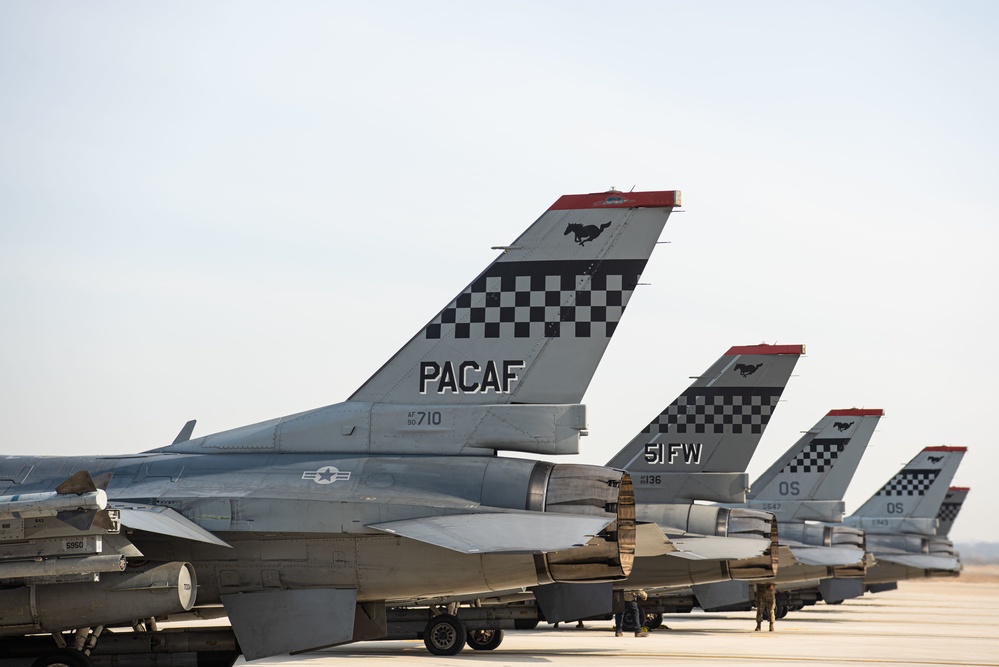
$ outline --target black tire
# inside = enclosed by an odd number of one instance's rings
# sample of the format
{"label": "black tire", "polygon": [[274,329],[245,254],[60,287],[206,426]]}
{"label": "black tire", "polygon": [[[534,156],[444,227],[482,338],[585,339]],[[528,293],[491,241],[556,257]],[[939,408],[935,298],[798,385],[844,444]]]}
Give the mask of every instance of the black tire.
{"label": "black tire", "polygon": [[514,628],[518,630],[532,630],[536,628],[540,623],[540,619],[515,619],[514,622]]}
{"label": "black tire", "polygon": [[662,626],[663,622],[663,614],[659,612],[655,612],[646,614],[646,617],[644,626],[650,630],[656,629]]}
{"label": "black tire", "polygon": [[465,645],[466,639],[466,631],[462,622],[454,616],[447,614],[441,614],[430,619],[425,627],[423,638],[425,645],[429,652],[435,655],[457,655]]}
{"label": "black tire", "polygon": [[646,620],[646,613],[638,606],[637,617],[636,617],[631,608],[626,607],[623,614],[622,629],[626,631],[640,631],[645,624]]}
{"label": "black tire", "polygon": [[789,611],[788,605],[777,605],[775,611],[775,619],[782,619],[786,617]]}
{"label": "black tire", "polygon": [[828,605],[838,605],[842,604],[845,600],[838,600],[834,601],[826,601],[827,606]]}
{"label": "black tire", "polygon": [[68,648],[62,648],[39,658],[33,662],[31,667],[94,667],[92,662],[88,656],[81,652]]}
{"label": "black tire", "polygon": [[501,644],[504,637],[503,629],[472,630],[467,632],[467,645],[474,650],[494,650]]}

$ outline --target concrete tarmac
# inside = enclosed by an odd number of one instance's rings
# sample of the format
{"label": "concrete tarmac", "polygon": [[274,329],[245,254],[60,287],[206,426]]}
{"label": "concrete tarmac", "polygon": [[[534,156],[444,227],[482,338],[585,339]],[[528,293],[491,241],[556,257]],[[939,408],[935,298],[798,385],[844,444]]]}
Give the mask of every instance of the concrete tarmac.
{"label": "concrete tarmac", "polygon": [[763,663],[785,666],[901,665],[916,666],[999,666],[999,578],[962,577],[954,580],[925,580],[900,583],[898,590],[847,601],[837,606],[819,604],[788,615],[777,623],[776,632],[754,632],[756,614],[749,612],[718,614],[697,613],[667,616],[664,622],[671,628],[654,630],[649,637],[615,637],[611,621],[587,622],[581,631],[573,623],[560,625],[558,631],[545,624],[531,631],[506,631],[503,643],[494,651],[475,651],[466,647],[457,657],[431,656],[420,640],[358,643],[289,658],[255,661],[252,666],[327,667],[349,664],[377,667],[384,665],[460,666],[468,663],[495,665],[562,665],[566,667],[606,667],[612,665],[710,665],[718,667]]}

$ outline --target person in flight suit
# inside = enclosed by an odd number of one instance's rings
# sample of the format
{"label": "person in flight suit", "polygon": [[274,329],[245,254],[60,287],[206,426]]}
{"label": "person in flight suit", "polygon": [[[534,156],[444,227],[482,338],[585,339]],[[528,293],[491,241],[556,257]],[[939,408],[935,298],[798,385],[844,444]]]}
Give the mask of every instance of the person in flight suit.
{"label": "person in flight suit", "polygon": [[756,626],[755,631],[760,631],[763,617],[765,613],[769,620],[769,631],[774,632],[776,595],[774,583],[768,584],[758,584],[756,587]]}

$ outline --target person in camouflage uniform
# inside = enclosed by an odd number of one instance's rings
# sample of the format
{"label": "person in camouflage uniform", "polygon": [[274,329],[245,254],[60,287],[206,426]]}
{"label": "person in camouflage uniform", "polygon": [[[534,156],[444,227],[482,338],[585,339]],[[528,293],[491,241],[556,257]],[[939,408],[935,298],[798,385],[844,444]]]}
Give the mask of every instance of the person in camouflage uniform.
{"label": "person in camouflage uniform", "polygon": [[769,631],[774,631],[776,599],[776,593],[774,583],[768,584],[758,584],[756,587],[756,597],[755,601],[756,611],[756,626],[755,631],[760,631],[763,617],[765,613],[769,620]]}

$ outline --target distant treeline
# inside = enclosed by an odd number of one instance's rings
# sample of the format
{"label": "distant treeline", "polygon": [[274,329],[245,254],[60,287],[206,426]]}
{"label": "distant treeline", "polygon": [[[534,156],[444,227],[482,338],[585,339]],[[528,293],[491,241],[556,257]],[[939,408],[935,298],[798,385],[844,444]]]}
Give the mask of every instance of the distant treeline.
{"label": "distant treeline", "polygon": [[995,564],[999,563],[999,543],[995,542],[972,542],[968,543],[956,543],[955,546],[959,553],[961,562],[965,564]]}

